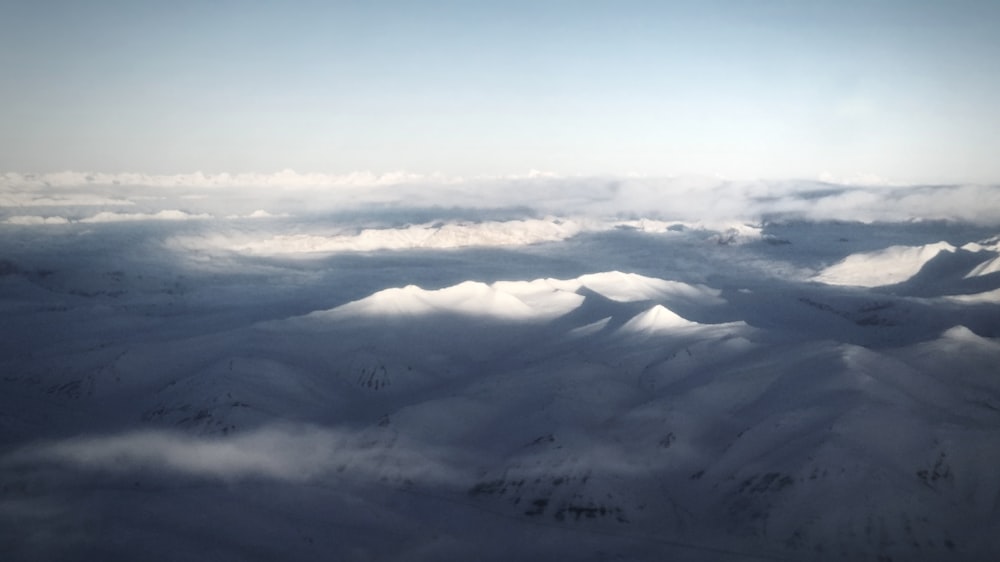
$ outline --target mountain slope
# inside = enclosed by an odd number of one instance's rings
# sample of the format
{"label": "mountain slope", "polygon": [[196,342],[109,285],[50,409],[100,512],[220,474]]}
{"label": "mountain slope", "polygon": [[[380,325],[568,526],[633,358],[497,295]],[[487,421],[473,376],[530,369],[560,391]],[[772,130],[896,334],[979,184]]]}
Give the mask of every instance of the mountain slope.
{"label": "mountain slope", "polygon": [[814,277],[816,281],[836,285],[851,285],[865,287],[874,287],[904,282],[916,275],[925,264],[942,252],[954,252],[956,248],[946,242],[937,243],[920,246],[893,246],[879,251],[854,254],[823,270]]}
{"label": "mountain slope", "polygon": [[[134,221],[67,226],[75,236],[8,233],[0,276],[0,350],[0,550],[5,560],[69,559],[436,560],[989,560],[1000,554],[996,446],[1000,433],[999,338],[996,275],[963,277],[994,250],[957,244],[985,238],[983,232],[944,236],[937,225],[790,224],[781,231],[783,244],[765,236],[725,245],[704,229],[613,230],[545,246],[299,257],[200,253],[161,243],[165,232],[197,232],[203,221],[161,221],[143,228]],[[813,282],[816,264],[846,255],[882,256],[866,264],[924,264],[903,283],[870,288]],[[925,241],[947,239],[957,246],[924,260]]]}

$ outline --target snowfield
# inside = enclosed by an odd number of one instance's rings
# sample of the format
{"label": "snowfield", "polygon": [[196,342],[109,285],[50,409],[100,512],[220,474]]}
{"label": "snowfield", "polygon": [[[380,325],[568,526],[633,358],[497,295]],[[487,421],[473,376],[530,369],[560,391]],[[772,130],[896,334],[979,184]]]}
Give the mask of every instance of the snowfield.
{"label": "snowfield", "polygon": [[850,255],[838,263],[823,270],[814,278],[818,281],[838,285],[853,285],[865,287],[874,287],[905,282],[914,276],[930,261],[935,258],[942,252],[955,252],[956,248],[945,241],[917,247],[894,246],[878,251]]}
{"label": "snowfield", "polygon": [[[186,186],[148,187],[157,198],[72,177],[82,188],[22,182],[0,196],[0,556],[5,560],[872,560],[986,560],[1000,558],[1000,246],[1000,222],[978,210],[973,218],[897,217],[849,189],[797,198],[788,186],[717,189],[750,194],[747,217],[689,216],[655,188],[590,189],[574,199],[563,189],[542,190],[536,209],[508,205],[530,189],[518,183],[513,195],[485,194],[482,207],[404,204],[421,191],[404,186],[373,186],[369,204],[345,211],[222,195],[232,178],[191,178]],[[882,222],[830,216],[857,198]],[[707,210],[708,188],[691,188],[694,210]],[[936,195],[924,187],[906,203],[911,211]],[[281,197],[309,195],[294,183]],[[528,178],[534,188],[555,180]]]}

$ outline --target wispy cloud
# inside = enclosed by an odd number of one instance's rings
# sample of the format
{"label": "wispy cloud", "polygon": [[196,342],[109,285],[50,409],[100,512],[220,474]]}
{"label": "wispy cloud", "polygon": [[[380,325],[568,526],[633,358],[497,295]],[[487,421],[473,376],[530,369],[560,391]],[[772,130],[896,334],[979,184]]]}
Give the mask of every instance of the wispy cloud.
{"label": "wispy cloud", "polygon": [[128,206],[135,205],[134,201],[121,198],[106,197],[98,194],[82,193],[63,193],[50,195],[41,190],[35,191],[14,191],[9,189],[5,191],[0,191],[0,207],[59,207],[82,206]]}
{"label": "wispy cloud", "polygon": [[376,479],[385,475],[424,481],[452,478],[451,469],[430,457],[428,447],[406,446],[397,442],[382,444],[354,433],[313,426],[275,426],[226,437],[199,437],[168,431],[135,431],[112,435],[74,438],[32,446],[7,455],[1,462],[8,466],[33,466],[51,464],[72,468],[118,473],[146,470],[161,471],[171,474],[222,479],[263,478],[298,482],[314,480],[334,473],[357,478]]}
{"label": "wispy cloud", "polygon": [[71,223],[67,218],[59,216],[46,217],[34,215],[14,215],[4,220],[5,223],[15,225],[63,225]]}
{"label": "wispy cloud", "polygon": [[48,187],[52,188],[93,186],[180,187],[277,187],[284,188],[307,187],[354,187],[389,185],[418,181],[453,181],[461,178],[450,178],[435,174],[417,174],[401,171],[380,174],[367,171],[359,171],[342,174],[300,173],[289,169],[273,173],[223,173],[211,174],[200,172],[160,175],[128,172],[116,173],[101,173],[68,171],[55,173],[37,174],[6,173],[0,175],[0,187],[27,188]]}

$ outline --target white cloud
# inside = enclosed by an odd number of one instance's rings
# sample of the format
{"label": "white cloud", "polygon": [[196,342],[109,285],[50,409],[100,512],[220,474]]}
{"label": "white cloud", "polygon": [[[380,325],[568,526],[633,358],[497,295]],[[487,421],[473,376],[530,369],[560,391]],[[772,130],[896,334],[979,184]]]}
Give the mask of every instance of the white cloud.
{"label": "white cloud", "polygon": [[126,213],[102,212],[90,217],[78,220],[81,223],[96,223],[151,220],[198,220],[211,219],[213,216],[206,214],[193,214],[178,210],[164,210],[154,213]]}
{"label": "white cloud", "polygon": [[294,188],[299,187],[356,187],[393,185],[416,181],[448,182],[452,179],[436,174],[417,174],[400,171],[379,174],[367,171],[360,171],[341,174],[301,173],[288,169],[273,173],[227,173],[207,174],[200,171],[186,174],[161,175],[137,173],[99,173],[70,171],[42,174],[28,174],[10,173],[0,174],[0,187],[30,188],[35,187],[127,186],[168,188],[173,187],[266,187]]}
{"label": "white cloud", "polygon": [[7,224],[18,225],[62,225],[74,223],[88,223],[129,222],[155,220],[181,221],[186,220],[205,220],[213,218],[210,214],[193,214],[177,210],[162,210],[154,213],[129,213],[101,212],[89,217],[75,220],[60,216],[17,215],[6,218],[3,222]]}
{"label": "white cloud", "polygon": [[290,216],[288,213],[272,213],[262,209],[258,209],[250,213],[244,215],[234,214],[227,215],[225,218],[230,219],[253,219],[276,218],[286,218]]}
{"label": "white cloud", "polygon": [[828,171],[824,171],[818,175],[818,180],[827,183],[848,186],[900,186],[900,183],[873,173],[857,173],[852,175],[838,176]]}
{"label": "white cloud", "polygon": [[446,249],[451,248],[516,246],[563,240],[571,237],[584,230],[585,226],[577,222],[551,219],[543,220],[488,221],[481,223],[454,223],[413,225],[402,228],[365,229],[356,234],[344,234],[327,236],[306,234],[280,235],[261,240],[232,243],[228,249],[241,252],[265,255],[312,253],[358,252],[381,250],[395,250],[421,248]]}
{"label": "white cloud", "polygon": [[9,192],[0,194],[0,207],[58,207],[81,206],[132,206],[134,202],[126,199],[106,197],[97,194],[81,193],[48,195],[37,192]]}
{"label": "white cloud", "polygon": [[174,474],[230,480],[252,477],[301,482],[319,479],[333,473],[359,478],[376,479],[385,474],[414,479],[449,478],[450,470],[428,456],[429,447],[406,447],[397,440],[390,447],[380,446],[354,433],[311,426],[274,426],[226,437],[198,437],[167,431],[133,431],[115,435],[73,438],[29,447],[10,454],[1,460],[9,467],[50,463],[75,468],[119,473],[143,470],[161,471]]}
{"label": "white cloud", "polygon": [[60,216],[43,217],[41,216],[26,215],[22,216],[16,216],[8,217],[4,222],[8,224],[19,225],[53,225],[70,224],[69,220]]}
{"label": "white cloud", "polygon": [[289,216],[286,214],[273,214],[265,210],[259,209],[249,214],[244,218],[271,218],[276,217]]}

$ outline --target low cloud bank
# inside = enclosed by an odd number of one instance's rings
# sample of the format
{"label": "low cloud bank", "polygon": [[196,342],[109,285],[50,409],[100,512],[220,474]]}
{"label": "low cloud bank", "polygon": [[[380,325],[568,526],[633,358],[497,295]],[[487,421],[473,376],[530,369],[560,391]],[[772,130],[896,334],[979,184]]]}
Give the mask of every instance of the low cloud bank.
{"label": "low cloud bank", "polygon": [[7,218],[4,222],[8,224],[17,225],[61,225],[70,224],[71,221],[65,217],[57,216],[46,217],[34,215],[15,215]]}
{"label": "low cloud bank", "polygon": [[294,253],[318,253],[357,252],[422,248],[427,249],[445,249],[484,246],[493,247],[516,246],[564,240],[584,231],[585,226],[573,221],[565,221],[554,219],[530,220],[490,221],[479,223],[456,223],[413,225],[397,229],[365,229],[356,234],[325,236],[303,234],[275,236],[271,238],[232,244],[229,249],[240,252],[267,255]]}
{"label": "low cloud bank", "polygon": [[191,214],[209,213],[223,218],[256,210],[277,215],[370,209],[464,208],[473,209],[521,208],[539,215],[551,214],[567,217],[653,218],[688,221],[737,220],[755,221],[781,219],[875,221],[954,220],[985,224],[1000,224],[1000,185],[912,186],[839,184],[814,181],[731,181],[705,177],[557,176],[538,173],[508,176],[457,177],[403,173],[302,174],[289,170],[271,174],[189,174],[173,175],[60,173],[40,175],[0,174],[0,208],[92,204],[141,206],[131,215],[155,215],[182,200]]}
{"label": "low cloud bank", "polygon": [[193,214],[178,210],[163,210],[155,213],[126,213],[102,212],[90,217],[82,219],[77,222],[86,223],[121,222],[130,221],[155,220],[181,220],[208,219],[213,218],[207,214]]}
{"label": "low cloud bank", "polygon": [[[75,223],[89,224],[98,223],[128,222],[145,221],[168,221],[207,220],[216,218],[215,216],[205,213],[191,213],[174,209],[167,209],[151,213],[124,213],[104,211],[91,216],[78,219],[67,218],[63,216],[17,215],[8,217],[1,222],[13,225],[63,225]],[[224,218],[229,219],[248,219],[277,218],[288,217],[284,214],[272,214],[265,211],[259,210],[247,215],[230,215]]]}
{"label": "low cloud bank", "polygon": [[338,233],[282,234],[235,232],[172,236],[165,242],[168,247],[178,250],[220,251],[263,256],[321,256],[338,253],[409,250],[414,249],[505,248],[563,241],[584,233],[594,233],[620,229],[656,234],[667,234],[674,230],[693,229],[714,232],[708,239],[719,243],[738,244],[762,238],[760,227],[732,221],[704,221],[690,222],[643,219],[633,220],[604,220],[582,217],[572,219],[551,216],[540,219],[467,221],[460,220],[408,225],[398,228],[343,228]]}
{"label": "low cloud bank", "polygon": [[223,479],[263,478],[297,482],[315,480],[334,473],[360,478],[377,479],[382,476],[428,480],[450,477],[450,470],[417,450],[397,443],[387,447],[352,433],[312,426],[298,427],[277,426],[226,437],[199,437],[167,431],[136,431],[108,436],[82,437],[33,446],[3,457],[2,464],[10,467],[33,466],[48,464],[80,469],[117,473],[150,470],[179,475]]}

